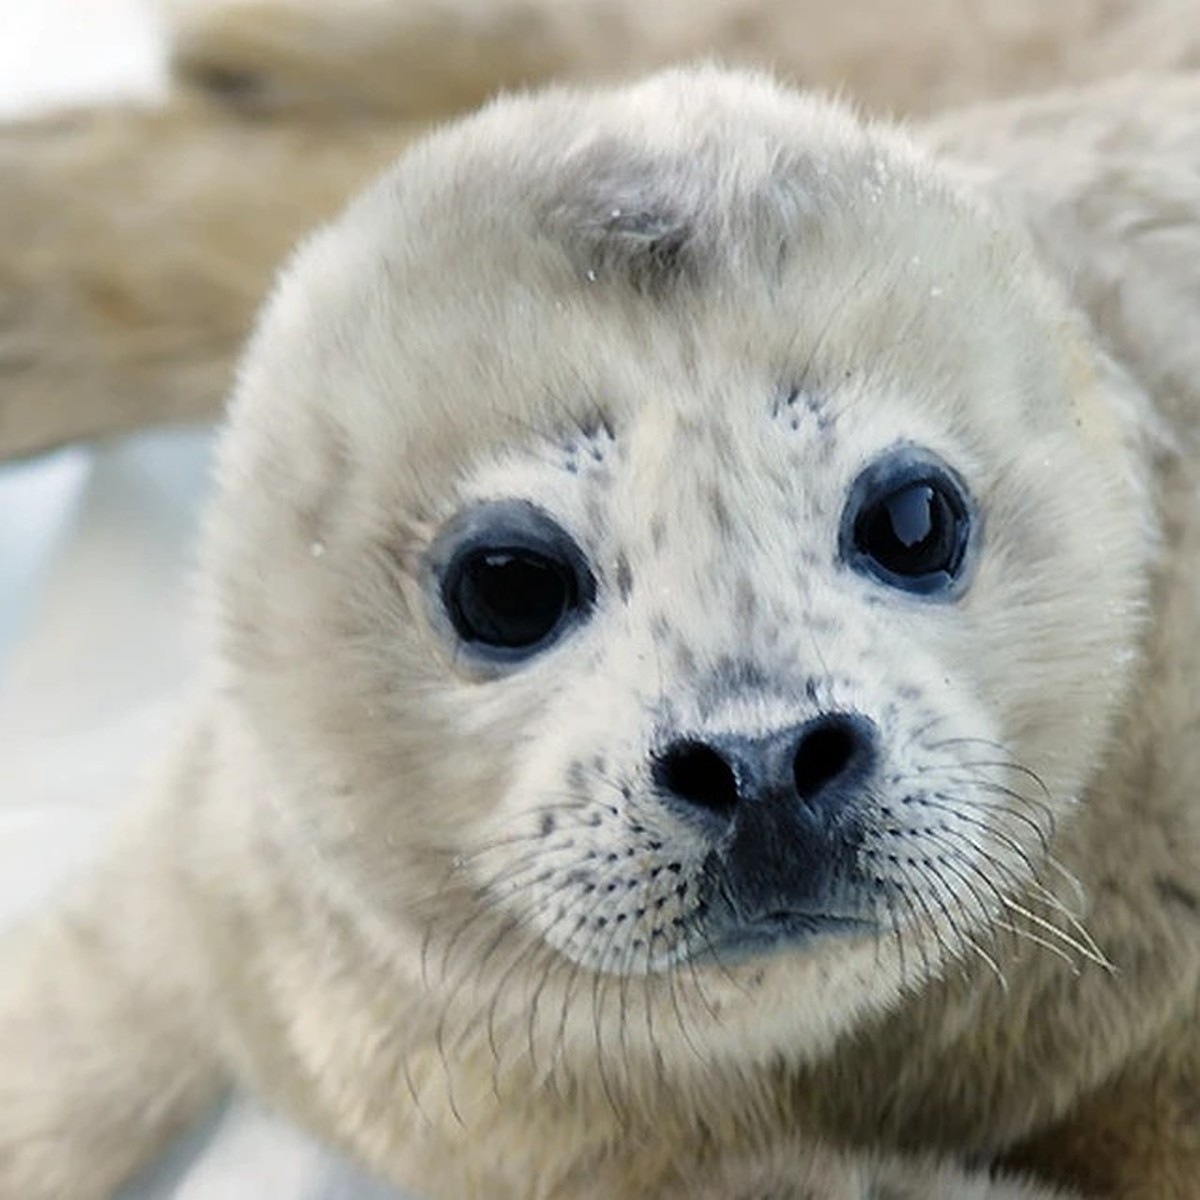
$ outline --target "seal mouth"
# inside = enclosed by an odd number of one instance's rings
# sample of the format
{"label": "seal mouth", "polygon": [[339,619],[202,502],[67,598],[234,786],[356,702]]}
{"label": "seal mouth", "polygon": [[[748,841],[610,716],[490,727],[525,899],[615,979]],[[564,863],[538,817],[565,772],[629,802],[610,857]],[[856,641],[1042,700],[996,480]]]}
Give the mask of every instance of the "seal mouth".
{"label": "seal mouth", "polygon": [[778,909],[750,915],[744,915],[724,921],[717,927],[707,929],[693,959],[714,959],[726,963],[788,950],[805,949],[820,941],[832,938],[846,939],[878,936],[879,928],[875,922],[853,914],[805,910]]}

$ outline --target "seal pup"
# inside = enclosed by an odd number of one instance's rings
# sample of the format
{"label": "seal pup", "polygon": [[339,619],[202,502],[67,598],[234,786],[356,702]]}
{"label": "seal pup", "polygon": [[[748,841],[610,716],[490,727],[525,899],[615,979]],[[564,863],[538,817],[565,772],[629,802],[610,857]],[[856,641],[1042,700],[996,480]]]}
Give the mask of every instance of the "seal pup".
{"label": "seal pup", "polygon": [[[1190,904],[1195,839],[1189,796],[1195,566],[1165,555],[1196,536],[1183,508],[1163,522],[1162,433],[1141,387],[1103,348],[1019,225],[898,133],[751,75],[672,71],[626,89],[509,98],[424,142],[299,253],[272,298],[243,365],[223,450],[205,568],[215,647],[190,728],[156,789],[92,879],[4,945],[0,979],[0,1194],[100,1198],[232,1078],[391,1180],[429,1197],[811,1196],[1040,1197],[1048,1191],[988,1177],[985,1164],[1010,1151],[1034,1171],[1076,1179],[1081,1158],[1038,1151],[1037,1137],[1194,1080],[1187,1028],[1196,985],[1195,927],[1172,918]],[[1132,1120],[1106,1180],[1129,1196],[1188,1167],[1185,1145]]]}

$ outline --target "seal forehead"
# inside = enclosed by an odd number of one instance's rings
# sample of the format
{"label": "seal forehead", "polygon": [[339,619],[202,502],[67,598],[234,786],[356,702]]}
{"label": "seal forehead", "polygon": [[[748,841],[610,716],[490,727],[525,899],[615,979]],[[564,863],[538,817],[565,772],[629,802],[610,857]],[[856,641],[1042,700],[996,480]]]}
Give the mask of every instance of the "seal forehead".
{"label": "seal forehead", "polygon": [[622,278],[638,291],[654,291],[684,279],[695,282],[709,272],[714,248],[706,237],[704,217],[688,194],[683,167],[673,155],[654,155],[613,138],[607,138],[576,153],[563,173],[545,211],[546,228],[563,243],[570,258],[584,275]]}
{"label": "seal forehead", "polygon": [[841,216],[877,222],[880,180],[910,193],[949,198],[944,181],[932,181],[921,157],[894,131],[881,137],[838,105],[785,91],[763,76],[703,71],[664,73],[618,93],[566,91],[538,99],[504,98],[408,157],[385,190],[422,233],[416,252],[440,256],[445,242],[487,240],[494,257],[497,231],[519,241],[526,267],[532,250],[565,252],[577,275],[592,281],[620,281],[642,292],[660,292],[676,282],[707,282],[729,273],[758,275],[815,225]]}
{"label": "seal forehead", "polygon": [[[381,183],[302,255],[267,318],[272,354],[252,357],[254,374],[288,372],[285,389],[272,377],[253,391],[286,394],[288,405],[358,413],[352,428],[373,431],[360,456],[439,462],[439,480],[525,429],[545,429],[595,407],[614,422],[648,398],[693,392],[691,363],[758,364],[742,396],[773,394],[794,375],[828,377],[887,359],[898,377],[904,354],[923,357],[908,374],[930,377],[929,345],[962,364],[956,333],[991,327],[980,309],[1023,287],[1019,256],[996,242],[990,225],[901,136],[865,127],[838,105],[789,93],[756,76],[672,72],[623,91],[508,98],[413,149]],[[918,324],[940,324],[941,338],[913,338]],[[995,282],[976,286],[988,262]]]}

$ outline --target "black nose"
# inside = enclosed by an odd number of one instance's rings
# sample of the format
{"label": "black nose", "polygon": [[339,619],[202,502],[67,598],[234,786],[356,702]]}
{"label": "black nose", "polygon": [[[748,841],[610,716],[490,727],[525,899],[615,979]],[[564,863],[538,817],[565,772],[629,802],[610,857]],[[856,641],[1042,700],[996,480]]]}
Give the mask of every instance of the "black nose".
{"label": "black nose", "polygon": [[854,713],[832,713],[757,738],[726,734],[702,740],[684,739],[671,743],[654,758],[653,777],[658,788],[673,800],[726,818],[741,804],[774,799],[801,803],[817,812],[841,807],[869,771],[875,758],[875,726],[866,718]]}

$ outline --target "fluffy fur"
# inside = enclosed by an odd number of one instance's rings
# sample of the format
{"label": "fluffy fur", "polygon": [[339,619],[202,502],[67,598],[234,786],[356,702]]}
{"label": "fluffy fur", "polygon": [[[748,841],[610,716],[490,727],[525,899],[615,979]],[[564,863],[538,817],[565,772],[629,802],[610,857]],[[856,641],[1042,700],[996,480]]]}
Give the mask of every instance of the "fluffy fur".
{"label": "fluffy fur", "polygon": [[[2,948],[0,992],[0,1194],[31,1200],[101,1197],[233,1078],[388,1177],[431,1197],[1046,1197],[1045,1187],[962,1173],[1004,1159],[1040,1180],[1126,1198],[1192,1196],[1200,1165],[1192,1103],[1200,1077],[1194,1021],[1200,966],[1197,893],[1198,542],[1194,424],[1198,83],[1136,83],[954,118],[930,129],[942,165],[895,131],[749,76],[675,72],[626,89],[506,100],[422,143],[296,257],[276,291],[246,356],[227,433],[205,562],[215,650],[188,735],[103,868]],[[832,707],[867,712],[883,731],[886,766],[864,800],[880,932],[718,965],[694,954],[704,861],[648,780],[647,756],[664,736],[767,729]],[[481,678],[446,639],[429,586],[428,547],[464,507],[501,496],[535,501],[573,531],[599,581],[593,620],[519,672]],[[881,592],[836,565],[836,525],[851,479],[884,447],[908,440],[933,448],[968,479],[986,517],[977,575],[958,605],[929,605]]]}

